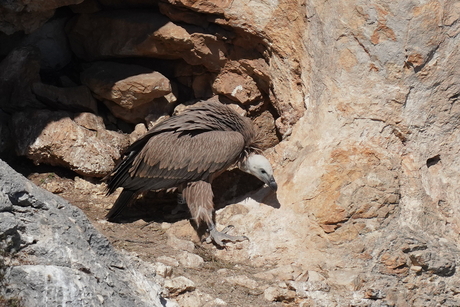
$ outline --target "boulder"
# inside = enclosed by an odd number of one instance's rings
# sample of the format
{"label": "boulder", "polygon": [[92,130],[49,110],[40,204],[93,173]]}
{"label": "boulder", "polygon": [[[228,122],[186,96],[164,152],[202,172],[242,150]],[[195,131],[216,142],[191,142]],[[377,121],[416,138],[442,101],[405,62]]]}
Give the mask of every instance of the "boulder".
{"label": "boulder", "polygon": [[38,111],[21,112],[15,113],[12,118],[12,130],[16,144],[16,150],[19,155],[27,157],[37,164],[44,163],[68,168],[81,175],[93,177],[102,177],[112,170],[116,160],[120,158],[120,152],[129,145],[129,136],[112,131],[106,130],[101,118],[91,113],[79,113],[75,114],[63,111],[36,110]]}
{"label": "boulder", "polygon": [[112,62],[94,62],[80,74],[82,83],[86,85],[101,99],[105,99],[113,102],[127,109],[134,109],[144,104],[152,101],[153,99],[162,97],[172,92],[170,81],[160,73],[141,66],[135,65],[120,64]]}
{"label": "boulder", "polygon": [[82,211],[61,198],[36,186],[0,160],[0,245],[2,249],[1,267],[2,271],[2,283],[9,286],[0,288],[0,294],[3,300],[20,301],[22,306],[28,307],[37,306],[83,306],[163,306],[160,286],[154,281],[154,277],[145,269],[149,265],[116,251],[105,237],[96,231]]}

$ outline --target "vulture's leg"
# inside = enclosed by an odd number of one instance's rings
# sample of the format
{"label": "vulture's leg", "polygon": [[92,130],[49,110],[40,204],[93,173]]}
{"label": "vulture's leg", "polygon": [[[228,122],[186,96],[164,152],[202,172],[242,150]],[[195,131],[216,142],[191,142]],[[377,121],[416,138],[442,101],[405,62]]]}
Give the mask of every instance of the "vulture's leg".
{"label": "vulture's leg", "polygon": [[225,246],[225,242],[238,242],[248,240],[248,238],[244,236],[232,236],[225,233],[233,227],[226,227],[223,232],[218,232],[212,219],[212,215],[214,210],[212,186],[209,182],[199,181],[187,184],[182,193],[186,201],[191,213],[193,220],[194,218],[199,226],[203,221],[208,225],[209,236],[206,241],[212,241],[221,247]]}

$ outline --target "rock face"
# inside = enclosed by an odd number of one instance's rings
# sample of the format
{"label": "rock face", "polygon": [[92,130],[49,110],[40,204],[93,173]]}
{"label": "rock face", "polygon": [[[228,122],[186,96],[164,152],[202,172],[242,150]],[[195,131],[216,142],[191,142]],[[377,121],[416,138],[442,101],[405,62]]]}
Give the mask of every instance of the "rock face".
{"label": "rock face", "polygon": [[[235,104],[254,119],[266,136],[267,154],[274,163],[279,189],[276,196],[263,189],[250,194],[250,199],[220,209],[217,215],[219,230],[230,223],[252,240],[221,250],[213,250],[213,256],[233,262],[243,262],[259,267],[277,265],[256,276],[264,280],[277,278],[281,283],[256,291],[268,300],[310,306],[354,305],[359,306],[459,306],[460,278],[457,270],[460,223],[460,210],[458,206],[459,156],[460,38],[460,6],[455,0],[367,1],[193,1],[183,0],[153,1],[101,1],[97,3],[88,1],[73,8],[75,13],[65,28],[76,63],[76,83],[84,81],[85,70],[101,61],[125,65],[141,65],[149,72],[157,71],[178,88],[177,100],[188,104],[217,95],[219,99]],[[46,108],[32,84],[42,83],[37,47],[17,47],[0,63],[0,108],[19,123],[31,118],[24,108]],[[86,154],[72,162],[59,153],[61,147],[72,153],[76,146],[61,146],[56,120],[39,138],[31,138],[18,148],[37,162],[58,163],[86,175],[101,176],[108,170],[98,165],[111,165],[118,154],[110,150],[112,133],[99,139],[91,128],[75,144],[80,145],[85,138],[105,149],[97,154],[112,158],[93,164],[89,170],[79,164]],[[172,99],[130,95],[113,97],[112,88],[96,94],[100,106],[104,103],[116,117],[135,124],[173,112],[167,108]],[[239,276],[235,284],[255,289],[258,283]],[[66,113],[64,123],[79,133],[84,130]],[[111,74],[113,84],[128,78]],[[16,29],[32,29],[32,25],[25,21]],[[1,132],[17,130],[0,123]],[[140,100],[136,113],[125,107],[134,105]],[[34,148],[41,140],[47,140],[39,151]],[[185,258],[184,263],[203,264]],[[39,110],[36,114],[48,114],[52,111]],[[162,112],[154,113],[159,104]]]}
{"label": "rock face", "polygon": [[8,286],[1,289],[3,298],[18,298],[23,306],[57,306],[61,305],[74,306],[162,306],[159,287],[152,276],[142,270],[142,265],[130,258],[115,251],[106,239],[95,230],[81,211],[62,199],[37,187],[10,168],[7,164],[0,160],[0,233],[2,253],[2,284]]}
{"label": "rock face", "polygon": [[[460,61],[456,46],[460,29],[458,24],[460,7],[455,2],[397,1],[390,4],[379,1],[368,3],[343,1],[331,4],[311,0],[306,5],[307,24],[303,34],[296,39],[303,42],[308,55],[302,66],[306,113],[294,126],[291,135],[273,149],[274,160],[278,162],[276,176],[282,186],[277,195],[280,209],[242,203],[249,211],[242,216],[229,207],[217,214],[222,225],[233,224],[252,240],[250,245],[235,254],[222,252],[222,257],[250,259],[255,263],[273,262],[298,265],[307,271],[319,267],[329,276],[322,281],[325,287],[297,287],[297,294],[313,305],[350,304],[380,306],[417,306],[456,305],[460,303],[456,295],[459,279],[455,269],[458,262],[458,220],[460,216],[456,206],[457,193],[454,182],[458,176],[458,147],[455,141],[459,135],[457,102],[459,73],[455,68]],[[257,194],[254,199],[275,204],[273,197]],[[345,287],[347,291],[336,291],[337,287]]]}

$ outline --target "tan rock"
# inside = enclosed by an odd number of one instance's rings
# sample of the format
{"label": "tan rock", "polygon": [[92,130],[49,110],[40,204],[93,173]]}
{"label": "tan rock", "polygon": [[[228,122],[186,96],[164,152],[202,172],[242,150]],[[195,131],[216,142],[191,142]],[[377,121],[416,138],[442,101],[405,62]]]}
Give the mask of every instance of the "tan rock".
{"label": "tan rock", "polygon": [[[268,41],[267,50],[273,51],[270,56],[264,57],[270,69],[267,70],[271,84],[267,94],[279,113],[280,117],[277,121],[277,127],[283,136],[299,119],[305,111],[305,103],[310,91],[310,74],[302,74],[302,70],[309,70],[311,57],[307,55],[309,51],[305,44],[304,34],[308,36],[302,29],[307,29],[308,18],[304,18],[305,10],[300,2],[268,2],[261,6],[259,2],[241,1],[237,3],[233,1],[230,6],[223,4],[219,7],[224,10],[225,18],[216,19],[217,23],[234,28],[248,34],[233,40],[234,44],[247,50],[258,50],[258,45],[264,41]],[[242,56],[239,58],[255,58]]]}
{"label": "tan rock", "polygon": [[267,76],[268,68],[264,62],[259,60],[244,60],[240,61],[228,61],[215,80],[213,84],[213,89],[215,93],[224,95],[228,98],[234,101],[245,104],[259,100],[262,98],[262,91],[268,94],[269,81],[269,77]]}
{"label": "tan rock", "polygon": [[194,282],[187,278],[183,276],[179,276],[172,279],[167,279],[164,284],[164,288],[168,290],[169,294],[168,298],[169,297],[174,297],[180,294],[186,292],[193,291],[195,290],[195,286]]}
{"label": "tan rock", "polygon": [[153,113],[148,114],[145,119],[147,123],[148,130],[152,129],[155,126],[161,122],[169,118],[171,116],[167,115],[161,115]]}
{"label": "tan rock", "polygon": [[[214,300],[212,296],[199,290],[195,290],[197,291],[190,292],[186,292],[176,298],[176,299],[180,305],[180,306],[187,307],[193,307],[214,306],[220,306],[211,304]],[[208,304],[210,303],[211,305]]]}
{"label": "tan rock", "polygon": [[384,267],[383,272],[389,273],[392,274],[399,274],[403,275],[407,274],[409,270],[407,257],[404,255],[399,254],[395,255],[388,253],[386,253],[381,256],[380,261],[384,264],[385,268]]}
{"label": "tan rock", "polygon": [[203,258],[195,254],[185,251],[181,253],[176,257],[179,262],[183,267],[190,268],[197,268],[201,266],[204,262]]}
{"label": "tan rock", "polygon": [[93,177],[103,177],[114,167],[115,162],[120,156],[120,151],[128,145],[128,137],[117,132],[105,130],[102,119],[91,113],[74,114],[61,111],[54,112],[45,110],[16,113],[12,120],[16,142],[17,154],[26,156],[37,164],[42,163],[66,167],[81,175]]}
{"label": "tan rock", "polygon": [[121,64],[109,62],[95,62],[88,68],[83,71],[81,75],[81,81],[86,85],[99,97],[116,103],[127,110],[134,109],[157,98],[162,97],[172,92],[170,81],[161,74],[141,66]]}
{"label": "tan rock", "polygon": [[232,72],[227,72],[223,71],[225,72],[221,72],[214,82],[213,87],[215,93],[219,94],[224,95],[230,99],[236,101],[240,103],[246,104],[261,98],[261,94],[255,82],[251,77],[247,76],[243,76],[239,74]]}
{"label": "tan rock", "polygon": [[158,262],[155,264],[156,268],[156,274],[164,278],[171,277],[173,270],[171,266],[166,265],[161,262]]}
{"label": "tan rock", "polygon": [[291,290],[286,289],[277,287],[268,287],[264,292],[264,298],[269,301],[272,302],[290,302],[294,300],[295,298],[295,292]]}

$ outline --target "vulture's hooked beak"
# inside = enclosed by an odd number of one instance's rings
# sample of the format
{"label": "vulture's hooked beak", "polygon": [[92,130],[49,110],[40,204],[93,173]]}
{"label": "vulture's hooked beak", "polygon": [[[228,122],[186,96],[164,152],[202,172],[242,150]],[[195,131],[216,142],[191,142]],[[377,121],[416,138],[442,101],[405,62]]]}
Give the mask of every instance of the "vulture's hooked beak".
{"label": "vulture's hooked beak", "polygon": [[275,191],[277,191],[278,186],[274,178],[273,177],[269,179],[271,180],[267,183],[270,188]]}

